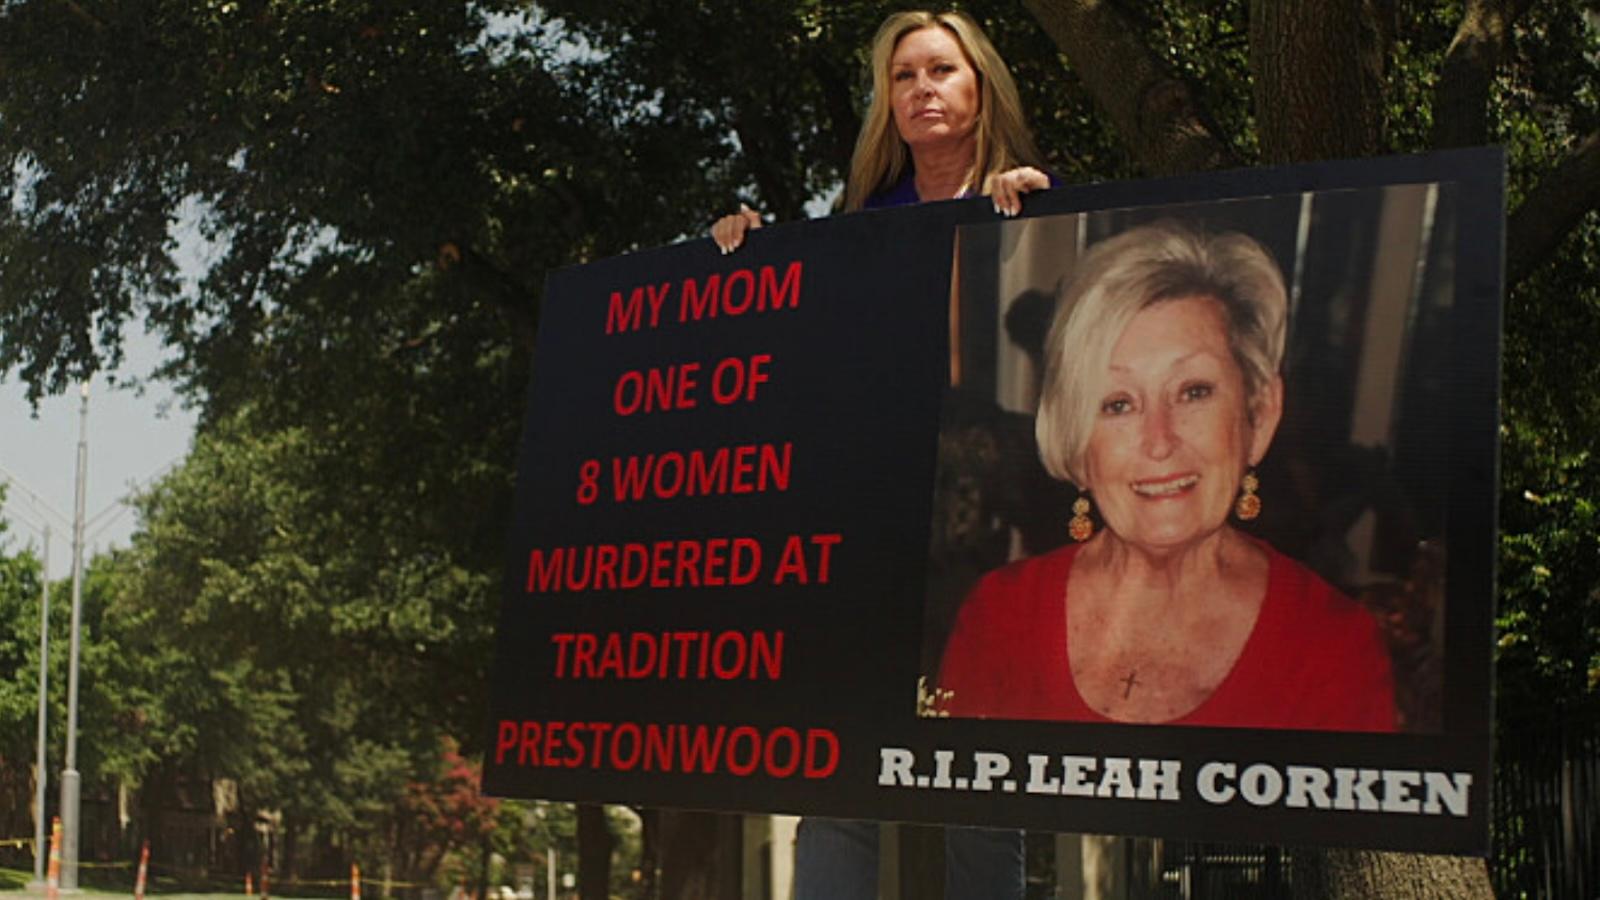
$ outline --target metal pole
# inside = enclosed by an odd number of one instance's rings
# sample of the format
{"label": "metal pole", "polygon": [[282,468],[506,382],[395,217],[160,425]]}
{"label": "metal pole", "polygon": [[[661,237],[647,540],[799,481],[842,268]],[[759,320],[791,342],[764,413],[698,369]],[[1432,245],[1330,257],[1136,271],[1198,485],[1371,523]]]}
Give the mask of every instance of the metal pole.
{"label": "metal pole", "polygon": [[41,578],[42,585],[40,623],[36,772],[34,868],[34,885],[45,885],[46,830],[47,764],[47,744],[49,613],[49,558],[51,529],[48,523],[43,527],[43,556]]}
{"label": "metal pole", "polygon": [[548,900],[556,900],[557,895],[556,880],[557,875],[556,854],[553,844],[548,844],[547,849],[548,872],[547,879],[547,890]]}
{"label": "metal pole", "polygon": [[79,774],[76,768],[76,751],[83,552],[87,466],[87,429],[89,386],[85,381],[81,387],[80,436],[78,444],[73,540],[72,595],[70,638],[67,736],[64,767],[61,783],[61,815],[63,826],[62,860],[60,886],[63,891],[76,891],[78,886],[79,814]]}

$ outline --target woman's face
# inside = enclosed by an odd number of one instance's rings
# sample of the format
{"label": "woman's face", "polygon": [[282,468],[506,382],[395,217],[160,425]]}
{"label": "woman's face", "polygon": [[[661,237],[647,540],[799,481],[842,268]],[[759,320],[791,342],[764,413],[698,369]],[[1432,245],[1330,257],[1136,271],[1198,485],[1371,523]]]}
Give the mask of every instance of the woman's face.
{"label": "woman's face", "polygon": [[890,62],[891,102],[895,125],[902,140],[914,149],[971,139],[978,119],[980,104],[977,74],[954,37],[943,27],[930,26],[906,34],[897,43]]}
{"label": "woman's face", "polygon": [[1084,460],[1086,484],[1109,530],[1121,539],[1148,550],[1176,549],[1205,538],[1224,524],[1245,469],[1259,461],[1270,442],[1281,411],[1281,381],[1263,389],[1252,425],[1244,377],[1230,349],[1224,307],[1211,297],[1188,297],[1150,305],[1135,316],[1114,346]]}

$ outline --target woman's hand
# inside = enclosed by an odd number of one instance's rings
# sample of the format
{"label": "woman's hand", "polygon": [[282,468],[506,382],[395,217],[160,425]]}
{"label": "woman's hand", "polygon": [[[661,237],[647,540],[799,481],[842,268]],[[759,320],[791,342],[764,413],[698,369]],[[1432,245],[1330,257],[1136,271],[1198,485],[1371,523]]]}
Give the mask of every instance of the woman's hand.
{"label": "woman's hand", "polygon": [[761,215],[741,202],[739,212],[722,217],[714,223],[711,229],[711,237],[724,255],[730,253],[743,244],[747,231],[762,228]]}
{"label": "woman's hand", "polygon": [[1012,218],[1021,212],[1023,195],[1034,190],[1041,190],[1050,188],[1049,176],[1036,168],[1024,166],[994,174],[985,179],[984,193],[991,196],[996,212]]}

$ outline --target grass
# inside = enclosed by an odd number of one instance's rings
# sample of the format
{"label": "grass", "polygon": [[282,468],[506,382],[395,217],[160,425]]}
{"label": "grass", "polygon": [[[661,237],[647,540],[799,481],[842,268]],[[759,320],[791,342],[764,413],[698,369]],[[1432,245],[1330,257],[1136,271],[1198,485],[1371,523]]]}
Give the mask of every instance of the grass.
{"label": "grass", "polygon": [[[32,879],[33,873],[31,869],[24,870],[20,869],[0,868],[0,892],[16,892],[21,896],[42,896],[43,890],[36,895],[28,891],[28,884]],[[131,890],[116,891],[90,885],[83,885],[79,896],[90,897],[131,895]],[[239,900],[239,898],[230,898],[230,900]]]}
{"label": "grass", "polygon": [[[242,891],[223,893],[200,893],[188,892],[174,886],[164,886],[157,880],[147,888],[147,897],[158,897],[162,900],[242,900]],[[19,869],[0,867],[0,896],[13,895],[15,899],[42,896],[42,892],[35,893],[27,891],[27,885],[32,879],[32,869]],[[112,887],[105,881],[99,885],[83,883],[77,896],[84,898],[115,897],[132,897],[132,879],[126,887]],[[274,894],[274,900],[295,900],[290,897]]]}

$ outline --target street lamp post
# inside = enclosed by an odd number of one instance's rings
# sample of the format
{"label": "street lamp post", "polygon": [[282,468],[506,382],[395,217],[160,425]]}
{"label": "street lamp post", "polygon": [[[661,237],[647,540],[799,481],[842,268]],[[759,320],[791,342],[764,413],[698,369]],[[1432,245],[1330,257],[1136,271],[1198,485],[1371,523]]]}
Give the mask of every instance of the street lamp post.
{"label": "street lamp post", "polygon": [[63,828],[61,859],[60,889],[73,892],[78,886],[78,865],[80,793],[79,774],[76,767],[76,752],[84,528],[87,467],[87,428],[89,389],[86,381],[81,387],[80,434],[78,445],[73,533],[72,592],[68,684],[68,722],[66,739],[65,762],[60,784],[60,812]]}
{"label": "street lamp post", "polygon": [[45,885],[46,833],[46,802],[48,775],[47,739],[48,703],[50,567],[51,517],[69,525],[68,519],[47,503],[0,465],[0,481],[21,490],[35,510],[35,516],[14,518],[41,533],[43,548],[41,576],[41,590],[36,767],[35,788],[34,880],[30,885],[31,889],[42,890]]}
{"label": "street lamp post", "polygon": [[49,611],[49,555],[51,531],[48,522],[43,526],[43,556],[41,576],[41,596],[37,730],[34,863],[34,884],[45,885],[45,856],[47,852],[45,843],[47,780],[47,746]]}

